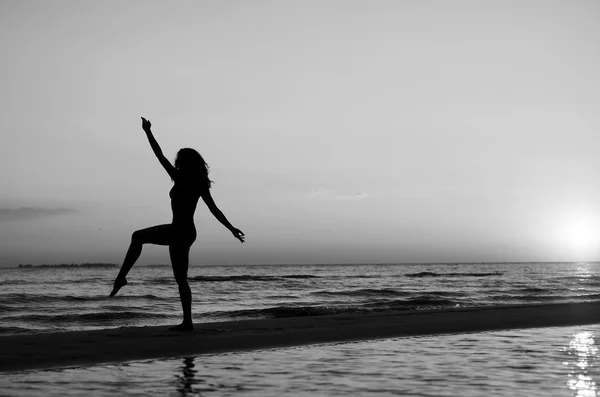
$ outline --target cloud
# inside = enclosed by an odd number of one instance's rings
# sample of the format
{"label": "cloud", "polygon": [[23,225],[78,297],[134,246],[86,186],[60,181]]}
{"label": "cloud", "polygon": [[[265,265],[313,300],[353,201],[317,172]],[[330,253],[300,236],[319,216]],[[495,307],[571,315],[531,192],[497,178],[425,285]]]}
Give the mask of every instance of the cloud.
{"label": "cloud", "polygon": [[355,191],[357,192],[341,192],[334,189],[322,188],[316,188],[308,194],[308,198],[314,199],[329,200],[352,200],[363,199],[369,197],[369,195],[363,192]]}
{"label": "cloud", "polygon": [[24,207],[18,208],[0,208],[0,221],[5,221],[26,220],[37,219],[43,217],[50,216],[63,215],[75,212],[74,210],[66,208],[46,208]]}

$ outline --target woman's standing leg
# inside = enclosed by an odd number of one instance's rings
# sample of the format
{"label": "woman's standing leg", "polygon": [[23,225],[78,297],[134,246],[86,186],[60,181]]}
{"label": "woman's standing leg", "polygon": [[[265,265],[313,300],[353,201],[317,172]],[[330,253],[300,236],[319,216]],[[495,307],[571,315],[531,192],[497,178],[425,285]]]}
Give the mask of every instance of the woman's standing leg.
{"label": "woman's standing leg", "polygon": [[119,289],[127,284],[126,276],[141,254],[143,244],[169,245],[172,240],[172,226],[169,224],[165,224],[139,230],[133,233],[130,245],[119,273],[115,280],[113,289],[109,296],[114,296],[119,290]]}
{"label": "woman's standing leg", "polygon": [[189,265],[189,253],[190,247],[186,245],[170,244],[169,249],[173,271],[178,287],[183,313],[183,322],[179,325],[171,328],[171,330],[184,331],[193,331],[193,326],[191,310],[192,297],[191,290],[188,283],[187,277]]}

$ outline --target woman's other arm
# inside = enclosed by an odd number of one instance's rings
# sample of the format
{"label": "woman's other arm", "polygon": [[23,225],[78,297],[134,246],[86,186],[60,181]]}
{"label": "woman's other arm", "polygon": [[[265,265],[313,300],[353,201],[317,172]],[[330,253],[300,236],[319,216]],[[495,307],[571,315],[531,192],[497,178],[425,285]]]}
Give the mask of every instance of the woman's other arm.
{"label": "woman's other arm", "polygon": [[239,240],[243,243],[245,238],[244,233],[238,229],[232,226],[225,216],[221,211],[216,205],[209,189],[207,192],[202,195],[203,200],[206,204],[210,211],[220,223],[221,223]]}

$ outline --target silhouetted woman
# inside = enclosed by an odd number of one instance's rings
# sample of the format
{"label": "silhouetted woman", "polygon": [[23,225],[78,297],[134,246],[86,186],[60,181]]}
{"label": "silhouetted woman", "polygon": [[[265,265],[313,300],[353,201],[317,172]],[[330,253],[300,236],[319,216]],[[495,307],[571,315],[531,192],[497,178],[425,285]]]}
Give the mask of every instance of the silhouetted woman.
{"label": "silhouetted woman", "polygon": [[121,288],[127,284],[126,276],[141,254],[143,244],[168,245],[173,272],[178,286],[183,312],[183,322],[171,330],[192,331],[193,327],[191,312],[191,292],[187,279],[189,260],[189,250],[196,238],[196,231],[194,223],[194,213],[200,196],[217,219],[230,230],[235,237],[244,243],[244,234],[239,230],[233,227],[216,205],[210,193],[211,182],[208,176],[208,166],[200,154],[193,149],[185,148],[178,151],[174,166],[168,161],[152,134],[150,121],[142,118],[142,127],[146,134],[151,147],[161,164],[174,182],[174,186],[170,191],[171,204],[173,216],[172,223],[155,226],[137,231],[133,233],[131,242],[120,271],[115,280],[113,289],[110,296],[114,296]]}

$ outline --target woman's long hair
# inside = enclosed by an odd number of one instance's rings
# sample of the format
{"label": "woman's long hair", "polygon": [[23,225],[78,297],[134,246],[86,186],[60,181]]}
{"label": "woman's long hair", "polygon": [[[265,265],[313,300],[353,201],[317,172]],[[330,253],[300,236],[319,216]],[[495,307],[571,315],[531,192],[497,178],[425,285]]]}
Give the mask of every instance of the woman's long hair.
{"label": "woman's long hair", "polygon": [[183,148],[178,151],[174,166],[183,177],[185,180],[192,181],[197,181],[202,187],[209,190],[213,182],[209,178],[208,173],[209,175],[210,168],[201,155],[195,150],[191,148]]}

